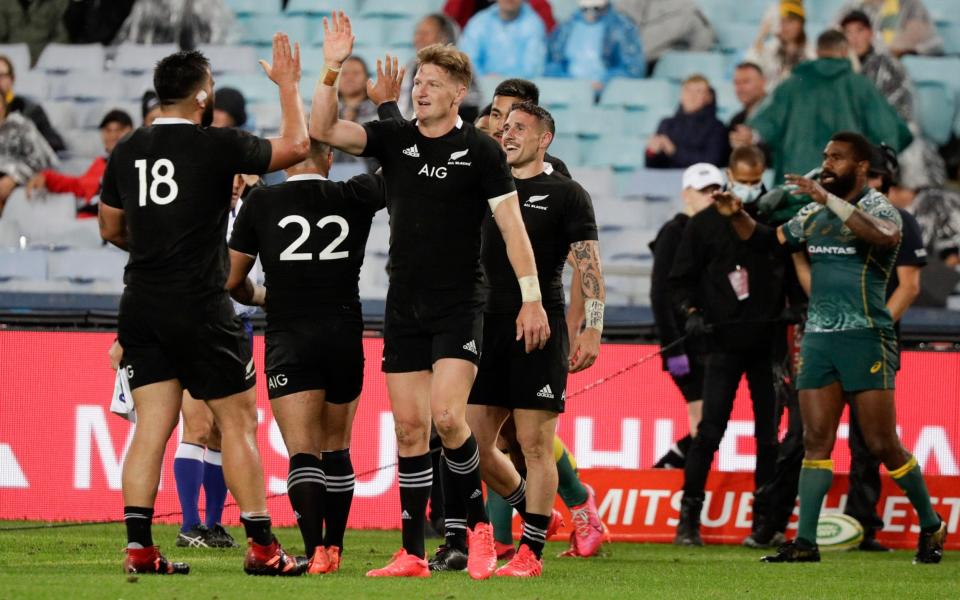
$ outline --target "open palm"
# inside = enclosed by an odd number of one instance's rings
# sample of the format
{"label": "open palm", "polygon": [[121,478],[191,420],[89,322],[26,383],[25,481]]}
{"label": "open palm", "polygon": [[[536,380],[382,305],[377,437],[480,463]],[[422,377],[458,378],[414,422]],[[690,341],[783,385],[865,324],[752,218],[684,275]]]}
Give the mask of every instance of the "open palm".
{"label": "open palm", "polygon": [[351,55],[355,38],[352,33],[352,28],[349,18],[340,10],[331,14],[330,18],[323,17],[324,37],[323,47],[325,63],[329,66],[337,68]]}

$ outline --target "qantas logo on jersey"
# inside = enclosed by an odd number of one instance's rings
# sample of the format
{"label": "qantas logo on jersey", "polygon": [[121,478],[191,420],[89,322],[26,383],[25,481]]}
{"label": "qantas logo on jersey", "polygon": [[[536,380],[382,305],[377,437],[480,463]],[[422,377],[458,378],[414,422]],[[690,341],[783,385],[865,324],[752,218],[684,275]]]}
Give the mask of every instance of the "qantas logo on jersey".
{"label": "qantas logo on jersey", "polygon": [[811,245],[807,247],[810,254],[846,255],[856,255],[856,248],[849,246],[845,247],[825,246]]}
{"label": "qantas logo on jersey", "polygon": [[402,154],[419,159],[420,155],[416,143],[414,145],[408,148],[402,150]]}
{"label": "qantas logo on jersey", "polygon": [[531,208],[544,211],[548,210],[548,206],[536,204],[548,198],[549,194],[546,195],[538,195],[530,196],[525,202],[523,206],[527,208]]}
{"label": "qantas logo on jersey", "polygon": [[467,166],[471,166],[472,162],[461,161],[460,159],[464,158],[469,152],[469,149],[466,150],[455,152],[451,154],[448,161],[448,165]]}

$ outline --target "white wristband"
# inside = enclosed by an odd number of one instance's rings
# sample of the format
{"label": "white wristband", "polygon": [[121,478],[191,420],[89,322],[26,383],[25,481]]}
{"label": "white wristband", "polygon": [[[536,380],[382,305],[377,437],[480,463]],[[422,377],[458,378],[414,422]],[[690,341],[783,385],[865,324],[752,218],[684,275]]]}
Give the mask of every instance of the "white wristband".
{"label": "white wristband", "polygon": [[256,306],[263,306],[265,302],[266,294],[266,288],[263,286],[254,286],[254,290],[252,298],[252,304]]}
{"label": "white wristband", "polygon": [[826,201],[826,207],[836,214],[844,223],[849,219],[856,210],[856,207],[852,204],[839,198],[833,194],[829,194]]}
{"label": "white wristband", "polygon": [[590,298],[585,300],[585,327],[595,329],[602,333],[603,329],[605,303],[597,299]]}
{"label": "white wristband", "polygon": [[519,277],[518,281],[520,288],[522,300],[523,303],[541,301],[542,297],[538,277],[535,275]]}

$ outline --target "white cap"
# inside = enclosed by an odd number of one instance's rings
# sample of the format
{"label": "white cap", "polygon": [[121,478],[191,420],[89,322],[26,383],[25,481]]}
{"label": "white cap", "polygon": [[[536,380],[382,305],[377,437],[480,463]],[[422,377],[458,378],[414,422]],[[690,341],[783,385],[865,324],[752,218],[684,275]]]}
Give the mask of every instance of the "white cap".
{"label": "white cap", "polygon": [[610,0],[578,0],[578,3],[581,8],[602,8],[608,4]]}
{"label": "white cap", "polygon": [[722,172],[714,165],[707,163],[697,163],[687,168],[684,172],[682,178],[682,189],[692,188],[697,190],[701,190],[709,186],[714,185],[720,186],[724,185],[724,178]]}

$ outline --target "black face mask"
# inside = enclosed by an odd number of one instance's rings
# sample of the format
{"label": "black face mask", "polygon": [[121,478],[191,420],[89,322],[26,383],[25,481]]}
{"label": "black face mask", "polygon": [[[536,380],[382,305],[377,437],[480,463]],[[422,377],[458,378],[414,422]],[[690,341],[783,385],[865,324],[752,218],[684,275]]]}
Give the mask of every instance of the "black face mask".
{"label": "black face mask", "polygon": [[201,127],[208,127],[212,124],[214,116],[214,110],[215,102],[213,97],[211,96],[209,101],[206,106],[202,115],[201,122]]}
{"label": "black face mask", "polygon": [[855,189],[857,182],[856,172],[852,172],[845,176],[841,176],[835,173],[828,171],[821,172],[821,182],[824,176],[833,176],[833,181],[829,183],[821,183],[826,190],[832,194],[840,198],[844,198]]}

